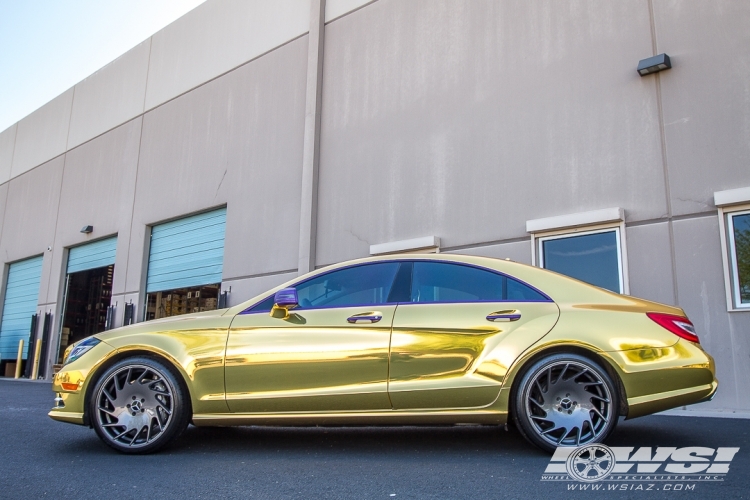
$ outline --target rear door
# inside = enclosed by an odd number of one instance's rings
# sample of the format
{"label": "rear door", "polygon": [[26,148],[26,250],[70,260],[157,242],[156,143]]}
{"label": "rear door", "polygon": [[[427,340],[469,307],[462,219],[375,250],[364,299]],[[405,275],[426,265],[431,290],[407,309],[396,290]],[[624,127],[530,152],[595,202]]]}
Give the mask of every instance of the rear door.
{"label": "rear door", "polygon": [[557,321],[559,309],[548,297],[527,284],[493,271],[475,266],[439,261],[414,261],[410,301],[399,305],[394,318],[390,355],[389,393],[394,409],[472,408],[489,405],[496,399],[508,368],[520,353],[547,333]]}

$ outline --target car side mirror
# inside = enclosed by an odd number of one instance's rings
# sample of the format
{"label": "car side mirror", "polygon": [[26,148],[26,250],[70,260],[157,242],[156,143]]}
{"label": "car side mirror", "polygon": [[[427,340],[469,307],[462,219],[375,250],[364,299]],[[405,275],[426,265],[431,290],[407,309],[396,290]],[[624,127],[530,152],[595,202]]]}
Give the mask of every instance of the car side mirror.
{"label": "car side mirror", "polygon": [[293,288],[287,288],[277,291],[274,297],[274,304],[270,315],[275,318],[285,319],[289,319],[289,310],[290,310],[298,306],[298,298],[296,289],[292,287]]}

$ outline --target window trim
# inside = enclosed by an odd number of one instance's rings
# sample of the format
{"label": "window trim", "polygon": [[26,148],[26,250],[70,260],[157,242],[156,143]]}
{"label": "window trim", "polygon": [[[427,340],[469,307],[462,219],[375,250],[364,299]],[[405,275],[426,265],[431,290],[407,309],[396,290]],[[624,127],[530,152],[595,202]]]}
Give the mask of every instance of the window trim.
{"label": "window trim", "polygon": [[617,245],[618,267],[620,290],[619,294],[626,295],[630,295],[628,264],[626,238],[626,229],[624,220],[613,223],[608,223],[577,227],[570,227],[536,233],[531,233],[532,261],[532,265],[545,269],[543,255],[543,242],[556,239],[560,239],[614,231],[616,236]]}
{"label": "window trim", "polygon": [[[469,263],[448,260],[428,259],[413,259],[406,258],[402,259],[391,259],[369,262],[353,264],[328,271],[305,279],[290,285],[287,287],[296,287],[310,280],[338,271],[355,267],[382,263],[395,262],[399,263],[408,262],[414,263],[419,262],[430,262],[445,263],[470,267],[490,272],[517,281],[541,294],[547,300],[541,301],[500,301],[511,303],[525,302],[534,303],[554,303],[554,300],[547,294],[541,290],[525,281],[497,270]],[[252,311],[250,310],[274,295],[270,294],[257,301],[237,314],[241,315],[258,314],[263,313],[267,314],[269,311]],[[485,303],[491,301],[465,301],[463,302],[439,302],[421,303],[423,305],[430,304],[441,304],[450,303],[454,304],[469,303]],[[400,302],[379,304],[382,306],[420,304],[420,303],[408,302]],[[303,309],[307,311],[319,309],[344,308],[339,306],[331,306],[329,307],[311,308]],[[348,307],[372,307],[372,305],[364,306],[345,306]]]}
{"label": "window trim", "polygon": [[729,206],[718,206],[720,238],[727,307],[727,312],[746,312],[750,311],[750,304],[742,304],[739,291],[739,281],[738,270],[736,264],[736,253],[733,218],[738,215],[750,214],[750,203],[746,203]]}

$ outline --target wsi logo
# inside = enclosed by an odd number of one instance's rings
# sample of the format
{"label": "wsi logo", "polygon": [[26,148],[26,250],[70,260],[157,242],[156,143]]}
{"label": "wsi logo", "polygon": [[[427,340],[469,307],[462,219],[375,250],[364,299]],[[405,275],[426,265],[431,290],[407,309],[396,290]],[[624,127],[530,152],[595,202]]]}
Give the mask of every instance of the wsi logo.
{"label": "wsi logo", "polygon": [[713,448],[703,447],[659,447],[655,448],[649,447],[610,447],[600,444],[594,444],[576,448],[558,447],[545,470],[542,481],[573,481],[593,482],[605,480],[610,481],[721,481],[729,471],[729,466],[739,449],[734,447]]}

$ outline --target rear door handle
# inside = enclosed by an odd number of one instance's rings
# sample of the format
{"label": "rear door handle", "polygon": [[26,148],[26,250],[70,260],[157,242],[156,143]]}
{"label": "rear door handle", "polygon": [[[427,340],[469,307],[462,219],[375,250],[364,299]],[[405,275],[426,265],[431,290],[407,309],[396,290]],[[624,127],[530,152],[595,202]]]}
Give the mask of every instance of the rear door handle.
{"label": "rear door handle", "polygon": [[503,310],[501,311],[497,311],[489,314],[486,317],[487,320],[493,322],[510,322],[519,320],[522,316],[518,310]]}
{"label": "rear door handle", "polygon": [[382,313],[376,311],[372,312],[367,312],[353,315],[346,320],[351,324],[366,323],[375,323],[379,322],[382,318]]}

